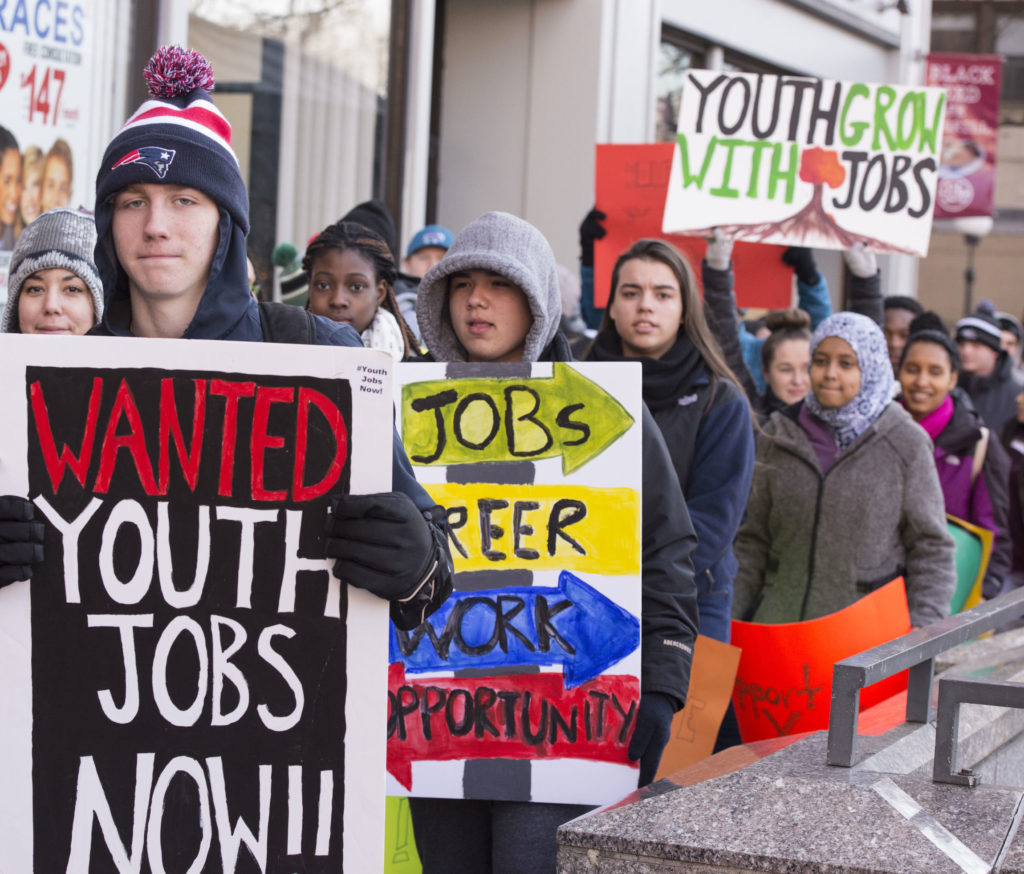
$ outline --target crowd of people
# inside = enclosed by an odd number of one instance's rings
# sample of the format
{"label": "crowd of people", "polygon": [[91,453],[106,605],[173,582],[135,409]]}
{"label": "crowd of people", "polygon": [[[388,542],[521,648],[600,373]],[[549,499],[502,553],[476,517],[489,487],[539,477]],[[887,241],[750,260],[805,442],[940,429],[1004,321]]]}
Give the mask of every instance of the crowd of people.
{"label": "crowd of people", "polygon": [[[19,190],[19,211],[1,214],[3,241],[13,246],[2,332],[292,342],[379,348],[400,361],[483,362],[638,361],[642,368],[642,691],[628,755],[639,764],[639,784],[652,781],[675,714],[685,703],[696,633],[727,642],[732,618],[780,624],[824,616],[902,575],[912,624],[920,627],[947,615],[955,581],[954,548],[946,513],[992,531],[995,545],[983,587],[987,598],[1024,584],[1024,396],[1020,379],[1021,323],[986,307],[958,321],[952,331],[911,297],[883,297],[877,260],[861,245],[845,253],[850,309],[833,313],[829,291],[810,250],[792,247],[783,256],[796,275],[799,305],[747,324],[736,307],[730,240],[719,233],[709,240],[699,282],[685,256],[662,240],[637,240],[614,264],[607,307],[593,303],[593,244],[603,233],[601,213],[593,210],[581,225],[581,284],[560,268],[545,237],[526,220],[489,211],[455,234],[434,224],[415,234],[399,264],[394,224],[379,200],[358,205],[286,257],[300,306],[257,301],[247,265],[248,198],[225,121],[209,98],[213,80],[201,57],[177,49],[158,52],[147,71],[153,96],[110,141],[97,176],[95,217]],[[395,434],[392,493],[335,496],[326,522],[325,550],[338,576],[388,599],[396,625],[415,628],[448,596],[454,581],[444,513],[420,487]],[[411,803],[416,841],[425,871],[553,870],[556,826],[585,809],[570,805],[420,798]],[[30,500],[11,496],[0,499],[0,584],[27,579],[44,556],[42,526]],[[28,185],[28,161],[0,132],[0,171],[16,162]],[[158,174],[145,158],[154,144],[175,150]],[[35,156],[34,173],[44,181],[51,156]],[[198,101],[205,108],[200,122],[183,114]]]}

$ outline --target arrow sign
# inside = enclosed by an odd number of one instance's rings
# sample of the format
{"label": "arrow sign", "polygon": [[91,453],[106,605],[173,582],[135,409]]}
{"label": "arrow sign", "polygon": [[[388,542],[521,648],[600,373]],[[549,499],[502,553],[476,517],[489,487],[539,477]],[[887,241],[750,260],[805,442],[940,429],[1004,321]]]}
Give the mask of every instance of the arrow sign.
{"label": "arrow sign", "polygon": [[635,721],[639,692],[639,679],[626,675],[604,675],[573,690],[566,690],[558,673],[476,678],[430,678],[407,680],[401,662],[389,666],[387,769],[407,790],[412,790],[412,762],[417,761],[446,761],[481,758],[530,759],[573,758],[628,764],[627,746]]}
{"label": "arrow sign", "polygon": [[437,612],[412,632],[398,631],[392,624],[390,638],[390,662],[402,662],[409,672],[493,668],[519,665],[564,666],[565,688],[572,689],[604,672],[638,647],[640,625],[636,617],[569,572],[562,571],[556,587],[518,587],[454,593]]}
{"label": "arrow sign", "polygon": [[605,390],[567,364],[556,361],[550,378],[472,378],[409,383],[402,388],[402,438],[412,463],[419,465],[444,465],[460,463],[523,461],[562,456],[563,473],[569,474],[605,450],[629,429],[634,420],[621,404]]}

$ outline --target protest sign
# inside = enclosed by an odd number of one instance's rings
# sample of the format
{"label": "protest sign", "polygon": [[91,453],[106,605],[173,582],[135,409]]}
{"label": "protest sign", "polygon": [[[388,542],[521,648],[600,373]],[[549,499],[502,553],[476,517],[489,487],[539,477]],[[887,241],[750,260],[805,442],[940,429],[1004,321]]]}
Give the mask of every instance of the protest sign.
{"label": "protest sign", "polygon": [[0,869],[16,871],[309,871],[382,869],[387,603],[335,580],[322,550],[326,506],[331,493],[387,491],[390,486],[392,430],[389,356],[369,350],[200,341],[2,336],[4,378],[0,389],[6,424],[0,439],[0,493],[30,496],[45,527],[45,560],[28,583],[15,583],[0,592],[5,719],[0,727],[4,814],[0,822]]}
{"label": "protest sign", "polygon": [[686,704],[674,717],[669,741],[664,750],[656,779],[668,776],[711,755],[731,696],[741,652],[738,648],[699,634],[696,640]]}
{"label": "protest sign", "polygon": [[[903,579],[900,577],[839,611],[814,620],[769,625],[732,620],[732,644],[742,650],[733,697],[733,703],[744,742],[828,728],[833,664],[838,661],[908,633],[911,629]],[[860,697],[860,708],[869,707],[905,689],[908,675],[904,672],[863,690]]]}
{"label": "protest sign", "polygon": [[[694,268],[700,284],[700,266],[707,244],[699,237],[663,233],[661,227],[674,145],[668,143],[639,145],[599,144],[596,148],[595,206],[607,215],[603,223],[607,235],[594,243],[594,298],[596,307],[606,307],[610,292],[611,276],[616,259],[640,238],[663,238],[681,250]],[[733,265],[737,303],[741,307],[786,308],[791,304],[793,270],[781,262],[783,247],[737,242],[733,249]]]}
{"label": "protest sign", "polygon": [[942,90],[781,76],[693,70],[686,75],[663,223],[663,231],[706,235],[715,225],[738,240],[782,243],[818,248],[847,249],[859,241],[876,251],[927,254],[941,141],[945,97]]}
{"label": "protest sign", "polygon": [[92,174],[81,169],[95,167],[95,157],[87,150],[91,136],[89,110],[94,84],[92,75],[95,50],[95,4],[88,0],[53,2],[49,0],[22,0],[0,6],[0,176],[13,175],[13,187],[5,186],[0,211],[0,304],[5,300],[10,253],[24,225],[41,212],[56,206],[92,206]]}
{"label": "protest sign", "polygon": [[401,384],[400,431],[419,481],[448,512],[456,591],[441,609],[413,632],[391,631],[388,738],[389,793],[434,797],[498,799],[600,804],[636,788],[637,770],[626,754],[639,700],[640,648],[640,370],[632,364],[553,364],[522,365],[408,364],[396,367],[396,381]]}
{"label": "protest sign", "polygon": [[960,518],[947,514],[947,527],[954,539],[956,548],[955,557],[957,583],[950,604],[950,613],[955,614],[974,607],[980,602],[983,581],[987,571],[994,540],[993,531],[972,524]]}
{"label": "protest sign", "polygon": [[998,139],[1001,57],[994,55],[945,54],[934,53],[927,56],[925,79],[927,85],[943,88],[946,94],[946,115],[936,195],[935,218],[953,218],[963,216],[991,216],[993,212],[996,153]]}

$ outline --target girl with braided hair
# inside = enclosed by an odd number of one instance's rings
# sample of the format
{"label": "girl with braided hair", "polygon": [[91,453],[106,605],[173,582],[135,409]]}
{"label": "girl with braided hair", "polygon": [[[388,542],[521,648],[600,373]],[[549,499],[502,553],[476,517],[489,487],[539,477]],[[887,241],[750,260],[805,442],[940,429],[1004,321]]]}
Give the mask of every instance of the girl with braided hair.
{"label": "girl with braided hair", "polygon": [[366,347],[388,352],[399,362],[418,358],[416,339],[401,315],[393,290],[397,270],[388,244],[377,233],[362,225],[351,222],[339,221],[327,227],[309,243],[302,264],[310,282],[306,308],[314,314],[351,325],[359,334]]}

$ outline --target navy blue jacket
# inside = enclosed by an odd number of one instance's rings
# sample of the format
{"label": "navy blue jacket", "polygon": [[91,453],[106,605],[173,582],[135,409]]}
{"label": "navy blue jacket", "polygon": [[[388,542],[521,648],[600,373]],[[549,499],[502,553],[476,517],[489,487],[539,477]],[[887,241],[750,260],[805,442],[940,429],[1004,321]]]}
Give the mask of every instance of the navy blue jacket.
{"label": "navy blue jacket", "polygon": [[[219,244],[214,254],[206,288],[195,313],[181,338],[265,342],[258,304],[249,291],[244,234],[227,211],[220,207]],[[410,497],[432,526],[439,578],[428,592],[422,586],[426,603],[419,596],[407,602],[392,602],[392,618],[406,627],[415,615],[424,618],[444,601],[451,589],[451,560],[441,514],[435,511],[436,504],[417,481],[397,432],[393,428],[392,491],[401,492]],[[98,239],[95,252],[96,265],[104,286],[105,309],[103,321],[88,333],[104,336],[131,336],[131,303],[127,276],[117,259],[112,236],[112,203],[97,203],[96,220]],[[316,345],[362,347],[360,336],[349,326],[316,315]]]}

